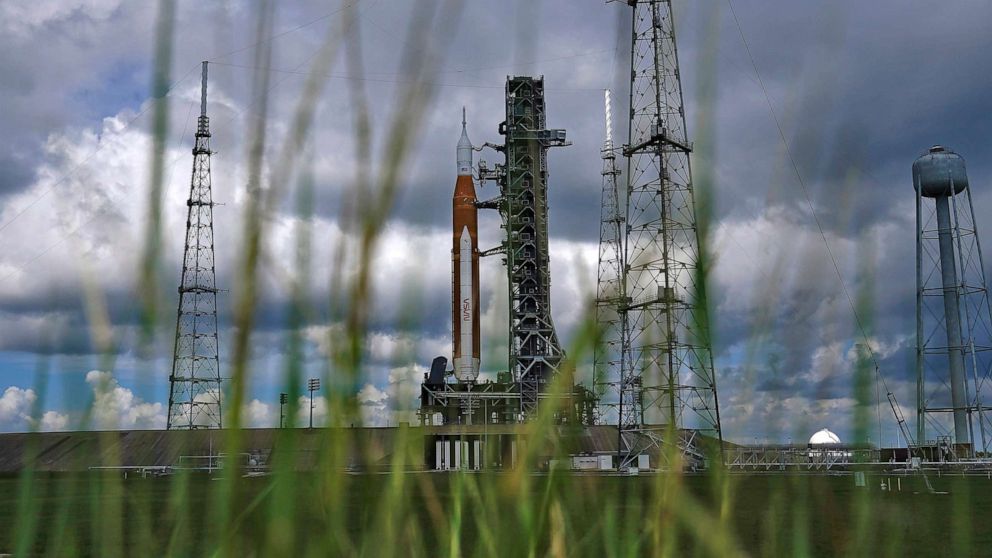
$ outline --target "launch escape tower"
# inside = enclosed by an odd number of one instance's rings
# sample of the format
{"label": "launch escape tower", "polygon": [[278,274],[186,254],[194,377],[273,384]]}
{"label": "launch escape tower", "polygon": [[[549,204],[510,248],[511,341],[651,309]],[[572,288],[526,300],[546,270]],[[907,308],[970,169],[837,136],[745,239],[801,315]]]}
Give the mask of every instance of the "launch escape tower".
{"label": "launch escape tower", "polygon": [[192,153],[194,157],[190,194],[187,202],[188,212],[183,264],[179,295],[173,366],[170,376],[170,390],[167,429],[222,428],[221,401],[221,377],[219,368],[213,223],[210,163],[209,122],[206,112],[207,84],[207,62],[202,62],[201,109]]}
{"label": "launch escape tower", "polygon": [[[595,358],[597,374],[610,388],[618,422],[620,468],[629,466],[642,453],[660,444],[667,430],[677,431],[678,440],[666,440],[677,445],[683,453],[700,457],[694,434],[701,431],[722,440],[716,385],[703,292],[703,281],[690,161],[692,146],[687,137],[671,0],[627,0],[632,20],[628,142],[621,150],[626,159],[625,192],[615,195],[615,175],[606,174],[604,182],[598,293],[599,319],[606,335]],[[615,200],[617,211],[610,209]]]}
{"label": "launch escape tower", "polygon": [[[935,146],[913,163],[913,177],[916,199],[917,247],[917,439],[919,444],[949,447],[952,438],[955,457],[972,457],[977,452],[988,452],[992,443],[992,427],[983,402],[992,386],[992,320],[974,209],[964,159],[957,154],[940,146]],[[934,199],[933,203],[926,202],[924,198]]]}

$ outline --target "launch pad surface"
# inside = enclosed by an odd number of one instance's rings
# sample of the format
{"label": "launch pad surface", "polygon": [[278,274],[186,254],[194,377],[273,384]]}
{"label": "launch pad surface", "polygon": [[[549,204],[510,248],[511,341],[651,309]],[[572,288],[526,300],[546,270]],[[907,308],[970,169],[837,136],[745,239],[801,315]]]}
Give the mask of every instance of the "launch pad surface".
{"label": "launch pad surface", "polygon": [[[240,431],[241,453],[232,457],[223,452],[230,439],[230,430],[162,431],[158,430],[16,433],[0,434],[0,475],[20,473],[27,470],[48,473],[103,471],[148,475],[162,475],[185,471],[222,472],[229,459],[245,470],[263,474],[272,470],[274,457],[279,452],[293,452],[293,470],[303,472],[323,469],[332,445],[344,453],[336,461],[351,472],[392,470],[398,452],[405,452],[403,469],[409,471],[454,470],[491,471],[519,469],[526,451],[530,472],[558,469],[606,473],[615,472],[619,436],[615,426],[570,424],[535,429],[533,423],[503,424],[480,422],[472,424],[343,428],[247,429]],[[682,440],[692,435],[695,446],[706,448],[712,459],[722,459],[728,473],[833,474],[864,471],[935,478],[942,474],[992,474],[992,460],[957,458],[933,446],[923,460],[915,459],[906,448],[881,448],[851,445],[737,445],[724,442],[722,457],[718,457],[718,441],[684,430]],[[671,447],[661,446],[645,452],[637,464],[639,470],[670,470],[663,452]],[[711,468],[713,463],[684,463],[685,472]]]}

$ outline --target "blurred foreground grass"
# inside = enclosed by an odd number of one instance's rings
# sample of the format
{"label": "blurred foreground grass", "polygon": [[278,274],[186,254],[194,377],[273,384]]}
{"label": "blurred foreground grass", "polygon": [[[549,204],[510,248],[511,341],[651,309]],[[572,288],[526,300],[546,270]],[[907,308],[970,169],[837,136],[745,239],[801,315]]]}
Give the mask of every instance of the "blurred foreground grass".
{"label": "blurred foreground grass", "polygon": [[[714,486],[711,476],[674,476],[676,484],[657,481],[667,475],[634,477],[586,476],[557,473],[522,478],[514,473],[404,473],[354,474],[341,472],[239,479],[235,495],[239,510],[228,524],[209,513],[223,484],[203,474],[182,474],[166,478],[128,478],[117,496],[98,496],[106,484],[120,482],[116,474],[41,475],[31,484],[34,532],[29,533],[17,505],[20,482],[15,478],[0,478],[0,553],[19,548],[17,555],[211,556],[222,546],[235,556],[730,556],[964,556],[985,554],[992,543],[992,526],[980,518],[992,508],[992,481],[984,477],[944,477],[935,481],[951,495],[928,494],[919,478],[903,478],[901,492],[881,492],[876,478],[869,476],[869,488],[856,489],[851,476],[753,475],[726,478],[725,484]],[[728,521],[701,530],[693,510],[715,516],[728,503]],[[859,493],[868,494],[872,512],[860,521],[852,512]],[[856,544],[851,534],[863,528],[871,535]],[[714,546],[715,541],[737,540],[735,547]],[[960,506],[965,495],[968,514]],[[657,533],[660,524],[670,527]]]}

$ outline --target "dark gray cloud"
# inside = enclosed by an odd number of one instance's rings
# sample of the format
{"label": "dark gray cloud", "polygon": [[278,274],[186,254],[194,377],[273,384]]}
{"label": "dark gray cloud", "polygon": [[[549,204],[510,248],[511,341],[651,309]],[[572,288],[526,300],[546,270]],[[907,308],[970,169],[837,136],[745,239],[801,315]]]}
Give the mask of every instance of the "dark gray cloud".
{"label": "dark gray cloud", "polygon": [[[908,168],[913,158],[935,142],[950,144],[974,161],[971,172],[990,175],[989,149],[981,139],[989,125],[987,89],[992,85],[985,53],[992,42],[980,21],[988,20],[990,7],[982,2],[959,3],[952,9],[934,11],[904,6],[892,11],[883,3],[832,3],[812,10],[806,5],[735,2],[739,18],[795,159],[826,226],[856,234],[864,227],[892,217],[893,202],[911,196]],[[797,212],[808,213],[790,162],[785,159],[780,139],[731,18],[724,6],[721,20],[718,145],[718,208],[724,212],[745,211],[764,200],[790,204]],[[690,100],[694,81],[687,79]]]}

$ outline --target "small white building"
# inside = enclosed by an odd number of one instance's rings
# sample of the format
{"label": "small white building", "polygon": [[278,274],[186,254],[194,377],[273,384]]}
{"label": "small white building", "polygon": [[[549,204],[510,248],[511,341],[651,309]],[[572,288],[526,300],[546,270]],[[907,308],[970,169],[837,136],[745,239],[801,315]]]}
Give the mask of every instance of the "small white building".
{"label": "small white building", "polygon": [[851,453],[838,448],[842,443],[841,439],[833,432],[828,429],[824,428],[812,435],[809,440],[809,447],[811,451],[807,454],[811,461],[821,462],[841,460],[850,457]]}
{"label": "small white building", "polygon": [[834,433],[828,429],[825,428],[818,431],[811,436],[809,440],[809,445],[840,444],[841,442],[840,438]]}

